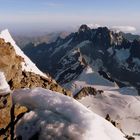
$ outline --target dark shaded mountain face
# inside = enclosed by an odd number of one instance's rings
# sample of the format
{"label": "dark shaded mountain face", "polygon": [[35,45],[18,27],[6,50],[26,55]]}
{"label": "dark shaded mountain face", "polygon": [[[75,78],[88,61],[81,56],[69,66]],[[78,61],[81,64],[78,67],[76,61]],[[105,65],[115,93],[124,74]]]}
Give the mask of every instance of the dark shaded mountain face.
{"label": "dark shaded mountain face", "polygon": [[140,90],[140,41],[136,40],[130,41],[125,38],[122,33],[116,33],[110,30],[106,27],[100,27],[96,29],[91,29],[85,25],[82,25],[77,32],[71,34],[64,39],[58,38],[54,43],[46,44],[42,43],[35,47],[32,44],[23,49],[26,54],[31,58],[33,62],[35,62],[40,69],[45,72],[49,72],[60,84],[64,84],[78,77],[83,70],[87,65],[97,66],[100,73],[104,75],[108,75],[112,78],[109,79],[116,81],[120,86],[133,86]]}

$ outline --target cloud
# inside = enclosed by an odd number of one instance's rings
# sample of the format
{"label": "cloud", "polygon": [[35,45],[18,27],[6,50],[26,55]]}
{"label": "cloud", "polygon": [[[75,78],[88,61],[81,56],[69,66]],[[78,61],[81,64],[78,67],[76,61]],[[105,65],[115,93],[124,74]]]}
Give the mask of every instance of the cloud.
{"label": "cloud", "polygon": [[92,29],[93,28],[97,28],[102,26],[98,24],[90,24],[92,23],[86,25],[91,28]]}
{"label": "cloud", "polygon": [[126,32],[135,32],[136,30],[136,28],[132,26],[113,26],[112,29],[114,30]]}

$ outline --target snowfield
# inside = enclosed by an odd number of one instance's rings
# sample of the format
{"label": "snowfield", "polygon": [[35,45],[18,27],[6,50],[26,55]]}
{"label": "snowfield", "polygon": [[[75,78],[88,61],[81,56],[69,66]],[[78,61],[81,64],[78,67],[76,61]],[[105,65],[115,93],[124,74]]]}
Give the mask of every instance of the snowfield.
{"label": "snowfield", "polygon": [[6,80],[5,76],[3,72],[0,72],[0,95],[4,95],[11,92],[10,88]]}
{"label": "snowfield", "polygon": [[[74,95],[84,87],[92,87],[96,89],[97,90],[103,90],[103,93],[95,96],[90,96],[84,97],[80,100],[78,101],[81,103],[85,106],[92,111],[105,118],[107,114],[109,114],[111,118],[121,124],[121,128],[125,134],[127,134],[133,136],[133,133],[139,134],[140,130],[140,109],[139,111],[140,105],[140,96],[138,96],[138,94],[137,90],[133,87],[127,87],[119,88],[115,83],[111,82],[104,78],[95,71],[92,67],[88,66],[76,79],[64,85],[64,87],[72,91],[73,91]],[[140,136],[135,136],[136,140],[140,140]]]}
{"label": "snowfield", "polygon": [[16,134],[17,136],[21,135],[23,139],[23,140],[27,140],[36,134],[39,134],[39,139],[42,140],[59,140],[57,139],[66,140],[70,139],[75,140],[125,140],[124,135],[120,130],[116,128],[110,123],[103,118],[93,112],[89,110],[77,101],[70,97],[68,97],[59,93],[44,89],[40,88],[37,88],[33,89],[23,89],[14,91],[13,96],[13,102],[18,103],[27,107],[31,110],[30,112],[25,114],[23,118],[19,121],[16,130]]}
{"label": "snowfield", "polygon": [[0,34],[0,38],[4,39],[6,43],[7,42],[11,43],[11,44],[14,48],[17,55],[22,56],[20,57],[24,58],[24,62],[22,62],[22,70],[24,71],[31,72],[35,72],[33,73],[38,74],[44,77],[48,78],[44,73],[39,70],[36,66],[23,52],[16,44],[15,42],[11,36],[8,30],[6,29],[7,30],[3,30]]}
{"label": "snowfield", "polygon": [[74,80],[70,81],[70,82],[63,85],[63,87],[67,89],[72,91],[75,94],[79,91],[84,87],[88,86],[95,87],[93,86],[98,86],[98,85],[102,87],[104,86],[105,90],[107,88],[114,88],[118,87],[115,83],[108,80],[104,78],[99,74],[90,66],[89,66],[87,67],[86,67],[80,75]]}
{"label": "snowfield", "polygon": [[[114,89],[112,88],[104,90],[105,91],[101,94],[97,94],[96,96],[90,96],[84,97],[78,101],[87,107],[87,108],[101,116],[105,118],[107,114],[109,114],[112,120],[116,121],[121,125],[119,126],[123,131],[124,133],[129,135],[133,136],[133,132],[134,133],[139,134],[140,132],[140,109],[139,111],[140,105],[140,96],[135,96],[137,95],[137,91],[133,88],[129,88],[125,87],[127,88]],[[137,139],[135,140],[140,140],[140,137],[138,136],[134,136]],[[101,87],[100,85],[99,89],[101,89]],[[105,89],[104,86],[102,89]],[[131,95],[129,94],[133,94],[133,96]]]}

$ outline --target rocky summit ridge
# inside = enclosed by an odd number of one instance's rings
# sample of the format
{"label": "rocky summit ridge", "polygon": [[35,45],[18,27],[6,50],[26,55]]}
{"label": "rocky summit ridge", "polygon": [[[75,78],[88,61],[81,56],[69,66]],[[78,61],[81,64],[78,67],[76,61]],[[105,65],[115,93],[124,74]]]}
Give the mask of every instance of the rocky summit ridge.
{"label": "rocky summit ridge", "polygon": [[[9,42],[3,38],[2,39],[2,35],[0,35],[0,72],[4,73],[4,75],[12,93],[12,90],[23,88],[30,88],[41,87],[52,90],[52,91],[56,91],[66,95],[71,96],[71,92],[67,90],[66,90],[56,83],[56,81],[52,79],[49,75],[47,76],[39,75],[39,74],[32,71],[26,71],[26,69],[23,70],[22,65],[24,62],[25,64],[25,60],[23,57],[16,53],[17,49],[16,51],[15,49],[11,42]],[[28,111],[28,108],[24,107],[26,106],[17,105],[19,104],[14,105],[12,101],[11,93],[8,93],[4,94],[0,94],[0,140],[9,140],[14,139],[14,128],[19,119],[24,115],[24,113]]]}

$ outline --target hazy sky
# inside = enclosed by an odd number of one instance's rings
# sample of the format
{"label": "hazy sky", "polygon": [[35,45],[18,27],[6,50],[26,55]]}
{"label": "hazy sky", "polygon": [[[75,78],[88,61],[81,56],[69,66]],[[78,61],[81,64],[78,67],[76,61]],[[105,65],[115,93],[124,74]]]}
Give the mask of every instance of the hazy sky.
{"label": "hazy sky", "polygon": [[140,0],[0,0],[0,29],[7,28],[13,31],[35,31],[33,32],[41,31],[45,32],[66,29],[74,29],[80,25],[84,23],[89,24],[92,26],[97,25],[119,28],[126,31],[130,31],[140,33]]}

